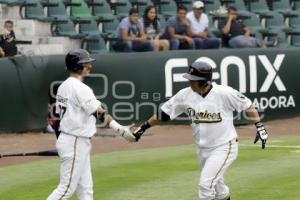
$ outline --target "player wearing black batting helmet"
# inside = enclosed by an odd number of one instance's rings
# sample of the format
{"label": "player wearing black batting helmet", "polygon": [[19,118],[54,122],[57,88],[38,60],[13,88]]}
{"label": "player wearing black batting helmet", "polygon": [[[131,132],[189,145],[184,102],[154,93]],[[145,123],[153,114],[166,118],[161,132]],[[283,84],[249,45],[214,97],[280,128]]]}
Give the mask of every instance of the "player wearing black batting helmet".
{"label": "player wearing black batting helmet", "polygon": [[204,86],[210,85],[211,84],[212,76],[212,67],[208,63],[200,61],[198,63],[197,61],[190,65],[189,68],[188,73],[184,74],[183,77],[189,80],[194,81],[199,81],[199,85]]}
{"label": "player wearing black batting helmet", "polygon": [[58,138],[56,144],[58,153],[61,159],[60,182],[55,190],[48,196],[47,200],[65,200],[70,199],[75,192],[78,200],[93,200],[93,185],[90,162],[91,142],[91,138],[96,132],[96,119],[107,124],[119,135],[130,142],[135,142],[136,138],[132,133],[129,126],[122,126],[117,122],[103,109],[102,104],[96,97],[92,89],[84,83],[84,78],[90,74],[92,67],[92,62],[96,60],[90,57],[89,53],[83,49],[71,50],[66,56],[65,63],[70,76],[59,86],[56,97],[56,112],[59,116],[60,121],[57,124]]}
{"label": "player wearing black batting helmet", "polygon": [[79,72],[80,71],[84,68],[82,64],[86,63],[90,63],[96,61],[96,59],[90,57],[90,55],[86,50],[82,49],[74,49],[76,50],[72,50],[66,55],[65,59],[65,63],[67,68],[67,70],[75,72]]}
{"label": "player wearing black batting helmet", "polygon": [[245,111],[249,117],[255,124],[257,130],[254,143],[261,139],[263,149],[265,147],[268,136],[266,129],[260,121],[260,116],[250,100],[238,91],[228,86],[215,84],[212,84],[212,66],[205,62],[197,61],[190,66],[188,72],[182,76],[188,80],[190,87],[184,88],[177,93],[160,107],[159,112],[140,125],[135,131],[136,140],[139,140],[144,132],[151,127],[169,120],[173,120],[185,112],[190,118],[193,135],[197,148],[197,152],[200,163],[201,172],[199,180],[199,190],[198,188],[199,199],[204,200],[218,199],[227,200],[231,200],[229,187],[225,184],[224,175],[227,170],[236,159],[238,154],[238,144],[237,135],[233,121],[233,111],[241,112]]}

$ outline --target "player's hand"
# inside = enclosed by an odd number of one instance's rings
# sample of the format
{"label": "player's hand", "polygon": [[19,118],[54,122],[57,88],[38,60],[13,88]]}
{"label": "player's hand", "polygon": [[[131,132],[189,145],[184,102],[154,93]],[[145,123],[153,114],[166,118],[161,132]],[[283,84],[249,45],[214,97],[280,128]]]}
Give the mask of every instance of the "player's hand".
{"label": "player's hand", "polygon": [[135,136],[136,142],[139,141],[139,140],[146,130],[147,129],[151,127],[151,126],[147,121],[145,122],[144,123],[139,126],[141,127],[139,127],[134,131],[133,135]]}
{"label": "player's hand", "polygon": [[136,141],[136,137],[133,134],[131,130],[131,128],[135,125],[134,124],[127,126],[123,126],[121,127],[119,132],[122,137],[124,138],[129,142],[134,142]]}
{"label": "player's hand", "polygon": [[131,129],[134,125],[135,124],[133,124],[129,126],[125,126],[121,125],[117,122],[111,118],[111,120],[109,124],[109,127],[113,129],[115,131],[121,136],[125,138],[127,141],[132,142],[136,141],[135,137],[132,132]]}
{"label": "player's hand", "polygon": [[256,136],[254,141],[254,145],[258,140],[261,140],[262,144],[262,149],[265,149],[265,146],[268,138],[268,134],[264,126],[261,122],[257,122],[255,125],[257,130]]}
{"label": "player's hand", "polygon": [[136,142],[139,141],[139,140],[145,131],[144,128],[143,130],[141,126],[139,127],[135,130],[133,134],[135,137]]}

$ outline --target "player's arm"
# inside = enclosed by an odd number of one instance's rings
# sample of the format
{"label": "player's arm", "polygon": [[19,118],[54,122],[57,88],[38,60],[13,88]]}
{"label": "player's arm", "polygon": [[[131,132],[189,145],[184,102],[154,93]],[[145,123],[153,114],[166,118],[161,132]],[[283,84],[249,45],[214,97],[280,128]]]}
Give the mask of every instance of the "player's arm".
{"label": "player's arm", "polygon": [[125,29],[121,29],[121,37],[123,41],[141,41],[141,37],[131,37],[128,33],[128,29],[126,28],[127,29],[123,28]]}
{"label": "player's arm", "polygon": [[262,147],[264,150],[268,137],[268,135],[265,128],[261,122],[261,121],[260,117],[256,109],[252,104],[251,100],[236,90],[232,89],[227,90],[227,98],[228,102],[227,106],[232,110],[235,110],[239,112],[243,111],[247,111],[246,112],[249,118],[255,125],[257,130],[254,142],[255,143],[260,139],[262,142]]}
{"label": "player's arm", "polygon": [[136,141],[136,139],[134,135],[132,134],[130,128],[133,126],[125,126],[121,125],[113,119],[111,115],[107,114],[105,110],[100,106],[97,109],[93,114],[99,121],[103,123],[108,124],[110,128],[111,128],[115,131],[121,136],[125,138],[127,141],[132,142]]}
{"label": "player's arm", "polygon": [[138,141],[147,129],[148,129],[163,122],[166,122],[170,120],[170,116],[160,109],[158,114],[156,114],[151,117],[146,121],[141,124],[140,127],[139,127],[134,131],[134,135],[136,139],[136,141]]}
{"label": "player's arm", "polygon": [[134,131],[135,138],[136,136],[136,141],[138,141],[145,131],[151,127],[156,125],[162,122],[166,122],[174,119],[185,111],[186,109],[184,105],[185,90],[181,90],[175,95],[161,106],[156,114],[155,114],[146,121],[140,125],[141,126]]}
{"label": "player's arm", "polygon": [[256,136],[254,142],[255,143],[259,140],[263,141],[262,142],[262,148],[264,149],[268,138],[268,134],[262,122],[261,121],[260,117],[258,112],[254,106],[252,106],[246,110],[246,112],[251,121],[253,121],[255,124],[257,131]]}

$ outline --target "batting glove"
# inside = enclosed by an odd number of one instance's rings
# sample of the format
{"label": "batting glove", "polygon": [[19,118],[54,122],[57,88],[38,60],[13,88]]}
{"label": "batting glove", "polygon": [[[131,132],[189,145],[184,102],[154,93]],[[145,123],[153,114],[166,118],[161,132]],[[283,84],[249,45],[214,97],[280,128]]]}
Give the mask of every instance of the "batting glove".
{"label": "batting glove", "polygon": [[256,136],[254,141],[254,145],[258,140],[261,140],[262,144],[262,149],[265,149],[265,146],[268,138],[268,134],[264,126],[261,122],[259,122],[255,123],[255,124],[257,131]]}
{"label": "batting glove", "polygon": [[140,141],[139,140],[146,130],[152,126],[150,125],[147,121],[143,123],[139,128],[134,131],[134,133],[133,133],[136,139],[136,141]]}
{"label": "batting glove", "polygon": [[116,131],[118,134],[124,138],[129,142],[135,142],[136,140],[136,138],[131,131],[131,128],[135,125],[133,124],[129,126],[123,126],[118,123],[114,120],[112,120],[109,125],[112,129]]}
{"label": "batting glove", "polygon": [[123,131],[120,135],[124,138],[129,142],[135,142],[136,140],[136,138],[131,131],[131,128],[135,125],[134,124],[127,126],[123,126],[123,130],[120,131]]}

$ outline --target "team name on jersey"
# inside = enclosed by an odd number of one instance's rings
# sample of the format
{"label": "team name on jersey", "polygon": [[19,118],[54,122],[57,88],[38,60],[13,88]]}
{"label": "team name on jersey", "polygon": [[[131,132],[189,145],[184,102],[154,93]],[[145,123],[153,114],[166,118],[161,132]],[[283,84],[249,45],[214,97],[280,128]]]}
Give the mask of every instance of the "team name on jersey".
{"label": "team name on jersey", "polygon": [[209,112],[206,110],[203,112],[197,112],[193,109],[191,108],[187,108],[187,110],[188,114],[192,121],[192,123],[198,124],[201,123],[214,123],[221,122],[222,120],[222,118],[220,112],[218,113]]}

